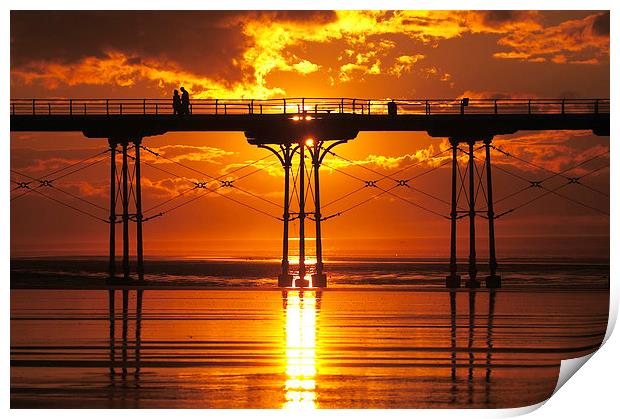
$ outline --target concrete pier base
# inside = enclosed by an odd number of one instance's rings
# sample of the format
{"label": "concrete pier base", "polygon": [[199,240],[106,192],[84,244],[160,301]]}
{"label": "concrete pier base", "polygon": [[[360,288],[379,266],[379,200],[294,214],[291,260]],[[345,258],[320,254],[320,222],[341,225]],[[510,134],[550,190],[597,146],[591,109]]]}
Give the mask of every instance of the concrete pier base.
{"label": "concrete pier base", "polygon": [[457,274],[451,275],[453,274],[446,276],[446,283],[445,283],[447,288],[459,288],[461,285],[461,279],[460,275],[455,275]]}
{"label": "concrete pier base", "polygon": [[485,282],[486,288],[501,288],[501,277],[498,275],[490,275],[485,278]]}
{"label": "concrete pier base", "polygon": [[295,287],[298,288],[305,288],[309,287],[309,280],[304,278],[300,278],[295,281]]}
{"label": "concrete pier base", "polygon": [[281,288],[288,287],[292,287],[293,285],[293,276],[289,274],[282,274],[278,276],[278,287],[283,287]]}
{"label": "concrete pier base", "polygon": [[469,288],[479,288],[481,284],[479,283],[481,282],[474,278],[471,278],[466,281],[465,286]]}
{"label": "concrete pier base", "polygon": [[326,274],[320,273],[322,274],[313,274],[312,277],[312,281],[313,287],[322,288],[328,287],[327,286],[327,278]]}

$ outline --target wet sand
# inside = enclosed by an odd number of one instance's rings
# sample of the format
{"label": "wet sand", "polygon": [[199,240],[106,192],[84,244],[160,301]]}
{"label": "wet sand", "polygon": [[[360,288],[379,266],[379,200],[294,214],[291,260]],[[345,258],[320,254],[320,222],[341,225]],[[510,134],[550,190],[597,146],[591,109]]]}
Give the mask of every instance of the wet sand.
{"label": "wet sand", "polygon": [[[148,289],[114,291],[114,310],[110,310],[109,290],[35,290],[15,289],[11,290],[11,408],[396,408],[515,407],[537,403],[549,397],[556,385],[560,360],[583,355],[596,349],[604,337],[608,313],[608,291],[531,290],[466,291],[398,289],[394,288],[338,289],[285,293],[272,288],[250,290],[234,288],[214,290]],[[123,293],[128,297],[124,309]]]}

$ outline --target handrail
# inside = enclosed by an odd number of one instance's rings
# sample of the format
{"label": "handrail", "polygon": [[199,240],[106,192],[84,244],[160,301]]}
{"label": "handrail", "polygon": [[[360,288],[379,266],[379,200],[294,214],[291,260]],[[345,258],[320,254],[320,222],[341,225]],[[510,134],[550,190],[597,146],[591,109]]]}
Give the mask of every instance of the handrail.
{"label": "handrail", "polygon": [[[551,114],[565,115],[570,114],[608,114],[610,110],[610,99],[599,98],[579,99],[511,99],[393,99],[327,98],[227,99],[192,99],[191,114],[212,115],[340,114],[373,115],[414,114],[429,115],[454,114],[495,114],[499,115],[522,114],[530,115]],[[39,116],[66,115],[72,116],[97,115],[115,116],[122,115],[172,115],[172,99],[150,98],[95,98],[63,99],[59,98],[41,99],[34,98],[22,99],[10,99],[10,115],[35,115]]]}

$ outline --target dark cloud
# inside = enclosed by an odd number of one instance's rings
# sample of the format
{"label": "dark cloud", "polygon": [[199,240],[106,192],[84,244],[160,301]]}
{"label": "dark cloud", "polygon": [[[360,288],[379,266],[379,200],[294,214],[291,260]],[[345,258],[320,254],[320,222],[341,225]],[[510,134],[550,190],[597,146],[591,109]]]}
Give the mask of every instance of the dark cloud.
{"label": "dark cloud", "polygon": [[125,60],[125,63],[128,65],[137,65],[142,63],[142,58],[140,57],[130,57]]}
{"label": "dark cloud", "polygon": [[603,36],[609,36],[610,32],[610,14],[608,11],[597,16],[594,21],[592,27],[593,31],[596,35]]}
{"label": "dark cloud", "polygon": [[252,20],[261,20],[271,22],[275,22],[284,23],[288,22],[297,23],[309,23],[318,25],[330,23],[337,19],[337,15],[335,11],[325,10],[283,10],[277,11],[252,11],[232,12],[224,17],[227,19],[221,23],[224,25],[235,25]]}
{"label": "dark cloud", "polygon": [[481,11],[483,18],[483,22],[487,25],[491,27],[499,27],[508,23],[515,22],[532,19],[534,12],[530,11],[508,10],[490,10],[488,11]]}
{"label": "dark cloud", "polygon": [[[324,24],[335,21],[337,18],[336,12],[332,11],[314,10],[316,11],[301,11],[295,10],[293,11],[276,11],[273,16],[274,20],[296,22],[307,22],[315,24]],[[264,11],[259,13],[265,13]]]}
{"label": "dark cloud", "polygon": [[241,80],[241,70],[233,64],[232,58],[240,58],[243,51],[243,35],[240,27],[225,24],[233,12],[207,11],[11,11],[11,67],[19,67],[33,61],[51,61],[65,63],[72,63],[89,56],[103,58],[107,56],[106,51],[116,50],[131,56],[133,61],[142,58],[156,58],[177,63],[180,67],[198,74],[230,80]]}

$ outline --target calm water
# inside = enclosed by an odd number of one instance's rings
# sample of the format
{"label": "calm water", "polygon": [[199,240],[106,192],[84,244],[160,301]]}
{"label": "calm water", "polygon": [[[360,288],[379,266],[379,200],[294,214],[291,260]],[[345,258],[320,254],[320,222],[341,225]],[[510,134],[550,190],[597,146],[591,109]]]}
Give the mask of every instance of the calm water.
{"label": "calm water", "polygon": [[[560,360],[589,353],[599,345],[605,333],[608,310],[608,267],[589,265],[522,265],[518,272],[503,271],[505,287],[493,293],[487,290],[450,292],[440,287],[442,271],[433,276],[433,264],[346,264],[350,279],[332,280],[333,287],[323,291],[281,291],[263,283],[262,271],[270,264],[246,263],[259,273],[245,277],[236,274],[234,262],[223,275],[189,275],[185,283],[181,272],[159,273],[148,288],[108,291],[101,281],[96,286],[97,270],[83,268],[71,276],[77,266],[65,261],[61,269],[31,264],[40,274],[30,276],[30,284],[57,284],[59,272],[66,269],[64,288],[76,288],[77,277],[90,289],[22,289],[29,283],[24,268],[12,276],[11,307],[11,407],[59,407],[308,408],[513,407],[533,404],[548,398],[556,384]],[[206,277],[216,289],[183,289],[184,284],[202,284]],[[178,264],[167,269],[192,272],[197,268]],[[335,278],[347,277],[336,268]]]}

